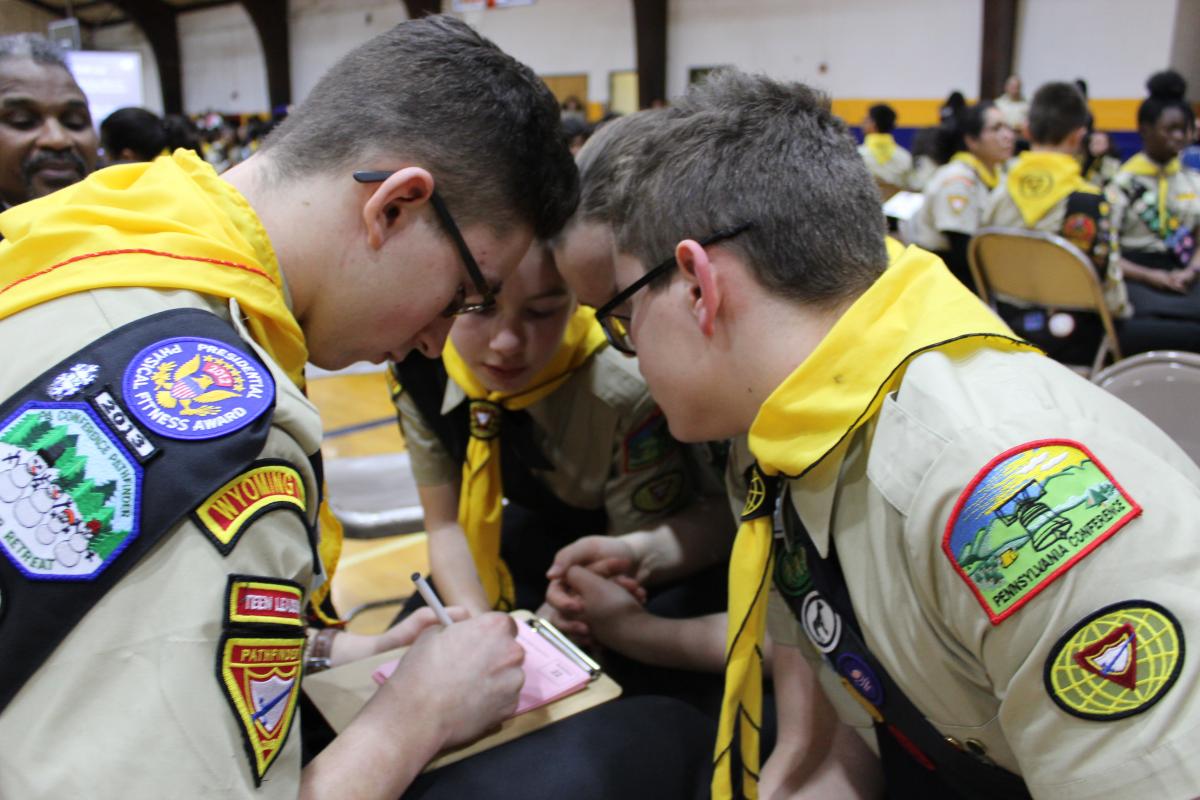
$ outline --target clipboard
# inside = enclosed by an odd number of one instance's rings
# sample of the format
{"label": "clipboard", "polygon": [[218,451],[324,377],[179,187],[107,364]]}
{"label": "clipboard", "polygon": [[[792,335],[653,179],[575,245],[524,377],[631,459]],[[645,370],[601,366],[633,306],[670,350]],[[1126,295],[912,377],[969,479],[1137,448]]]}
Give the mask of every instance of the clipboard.
{"label": "clipboard", "polygon": [[[471,743],[442,752],[424,768],[425,772],[450,764],[521,736],[620,696],[622,688],[561,634],[556,634],[563,639],[556,647],[572,660],[582,658],[594,677],[583,689],[542,706],[504,720],[498,730]],[[402,656],[406,648],[400,648],[305,677],[302,684],[303,690],[338,734],[347,726],[378,688],[372,676],[377,668]],[[521,625],[528,625],[531,620],[537,620],[536,628],[549,641],[553,641],[555,629],[525,609],[509,613]]]}

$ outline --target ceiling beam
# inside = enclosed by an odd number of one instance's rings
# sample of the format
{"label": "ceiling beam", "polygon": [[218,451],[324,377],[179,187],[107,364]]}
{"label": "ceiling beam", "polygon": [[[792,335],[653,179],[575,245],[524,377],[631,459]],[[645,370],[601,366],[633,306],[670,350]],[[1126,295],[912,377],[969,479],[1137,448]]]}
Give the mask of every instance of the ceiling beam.
{"label": "ceiling beam", "polygon": [[1017,0],[984,0],[979,95],[979,99],[992,99],[1003,93],[1005,81],[1013,72],[1016,41],[1018,6]]}
{"label": "ceiling beam", "polygon": [[142,31],[152,48],[159,71],[164,112],[169,113],[183,113],[182,92],[182,75],[179,39],[176,21],[176,9],[162,0],[112,0]]}
{"label": "ceiling beam", "polygon": [[291,103],[291,88],[289,46],[289,27],[287,17],[287,4],[278,0],[241,0],[241,4],[249,15],[258,33],[266,69],[270,110],[285,107]]}
{"label": "ceiling beam", "polygon": [[666,94],[667,20],[667,0],[632,0],[635,25],[636,66],[638,74],[639,108],[649,108],[656,102],[665,102]]}
{"label": "ceiling beam", "polygon": [[442,0],[404,0],[409,19],[417,19],[424,16],[441,13]]}

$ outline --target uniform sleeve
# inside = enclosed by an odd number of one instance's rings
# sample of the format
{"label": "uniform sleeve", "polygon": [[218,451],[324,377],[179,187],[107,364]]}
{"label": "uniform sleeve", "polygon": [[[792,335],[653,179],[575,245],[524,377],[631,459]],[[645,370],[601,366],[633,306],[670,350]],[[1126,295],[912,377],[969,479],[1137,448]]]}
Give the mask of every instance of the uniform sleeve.
{"label": "uniform sleeve", "polygon": [[642,529],[657,523],[665,516],[684,507],[696,497],[695,474],[699,466],[691,462],[688,450],[671,436],[661,410],[646,391],[627,414],[619,420],[615,431],[610,472],[604,487],[604,501],[611,533],[622,533]]}
{"label": "uniform sleeve", "polygon": [[956,640],[978,662],[998,703],[998,722],[1034,796],[1050,798],[1129,797],[1182,798],[1200,796],[1200,762],[1195,757],[1195,741],[1200,729],[1200,661],[1185,644],[1200,640],[1200,595],[1194,589],[1200,564],[1200,540],[1190,534],[1200,509],[1200,478],[1194,465],[1160,432],[1126,414],[1124,430],[1059,414],[976,430],[949,445],[922,483],[920,511],[910,518],[907,536],[931,536],[939,544],[928,596]]}
{"label": "uniform sleeve", "polygon": [[397,410],[399,423],[411,461],[412,470],[416,483],[423,486],[458,485],[462,475],[461,466],[452,459],[433,430],[429,426],[409,393],[402,392],[393,397]]}
{"label": "uniform sleeve", "polygon": [[[313,551],[306,516],[314,514],[317,488],[305,454],[291,437],[274,427],[261,454],[302,474],[307,507],[303,515],[286,505],[268,504],[265,513],[241,517],[246,526],[227,555],[221,552],[209,531],[187,516],[93,607],[24,687],[0,717],[0,797],[64,797],[207,796],[229,798],[296,798],[302,769],[298,705],[303,625],[273,629],[271,634],[228,626],[230,576],[242,576],[249,582],[282,587],[272,598],[288,615],[303,608],[312,577]],[[256,752],[271,759],[260,786],[256,786]],[[246,658],[223,657],[223,637]],[[167,446],[157,459],[170,459]]]}
{"label": "uniform sleeve", "polygon": [[926,200],[930,204],[934,227],[937,231],[973,235],[978,228],[984,205],[969,179],[957,177],[944,181],[937,191]]}
{"label": "uniform sleeve", "polygon": [[1114,252],[1119,252],[1121,237],[1125,234],[1126,218],[1130,205],[1130,198],[1128,193],[1128,173],[1118,173],[1107,185],[1104,190],[1105,198],[1109,206],[1109,212],[1111,243]]}

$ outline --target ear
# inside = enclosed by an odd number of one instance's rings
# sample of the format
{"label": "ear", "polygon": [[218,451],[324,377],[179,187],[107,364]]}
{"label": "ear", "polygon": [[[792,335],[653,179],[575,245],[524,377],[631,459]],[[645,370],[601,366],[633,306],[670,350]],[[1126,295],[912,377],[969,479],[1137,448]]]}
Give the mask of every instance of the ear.
{"label": "ear", "polygon": [[679,243],[676,248],[676,262],[687,283],[691,309],[703,334],[709,337],[713,335],[716,318],[722,299],[717,277],[717,269],[702,246],[693,240],[686,240]]}
{"label": "ear", "polygon": [[387,238],[403,228],[429,199],[434,189],[434,179],[426,169],[411,165],[395,172],[376,188],[362,207],[362,216],[367,232],[369,246],[373,249],[380,249]]}

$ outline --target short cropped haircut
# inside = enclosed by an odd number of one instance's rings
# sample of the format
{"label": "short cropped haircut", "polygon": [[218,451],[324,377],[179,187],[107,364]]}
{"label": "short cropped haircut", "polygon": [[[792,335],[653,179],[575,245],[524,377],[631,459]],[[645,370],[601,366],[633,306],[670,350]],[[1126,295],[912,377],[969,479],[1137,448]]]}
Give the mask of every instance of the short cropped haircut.
{"label": "short cropped haircut", "polygon": [[162,119],[152,112],[139,107],[125,107],[113,112],[100,123],[100,140],[109,158],[117,157],[123,150],[130,150],[140,161],[151,161],[159,155],[168,147],[168,132]]}
{"label": "short cropped haircut", "polygon": [[0,36],[0,60],[11,59],[29,59],[39,64],[61,67],[69,71],[64,52],[60,47],[50,40],[43,36],[31,33],[20,33]]}
{"label": "short cropped haircut", "polygon": [[711,75],[668,110],[668,122],[647,133],[614,207],[620,212],[615,237],[618,251],[638,258],[647,270],[670,256],[681,239],[699,239],[746,224],[751,227],[722,244],[742,256],[762,286],[790,300],[817,307],[828,307],[866,290],[886,268],[885,223],[875,185],[846,126],[830,112],[828,97],[802,84],[780,82],[730,69]]}
{"label": "short cropped haircut", "polygon": [[575,219],[584,222],[612,222],[613,214],[609,206],[617,187],[624,178],[624,170],[632,159],[641,143],[641,134],[663,121],[662,109],[648,109],[617,118],[601,126],[592,136],[576,156],[580,182],[580,199]]}
{"label": "short cropped haircut", "polygon": [[1059,145],[1073,132],[1088,125],[1089,112],[1086,100],[1075,85],[1064,82],[1051,82],[1040,87],[1034,95],[1029,109],[1028,122],[1030,136],[1033,142],[1046,145]]}
{"label": "short cropped haircut", "polygon": [[403,157],[430,169],[441,195],[461,225],[486,223],[498,233],[522,223],[532,226],[536,235],[545,239],[557,232],[572,213],[578,198],[577,171],[561,132],[559,105],[543,82],[531,71],[459,20],[444,15],[406,21],[364,43],[337,62],[319,81],[307,99],[266,139],[260,150],[270,156],[277,175],[289,180],[312,174],[344,172],[348,181],[353,171],[386,167],[378,159]]}
{"label": "short cropped haircut", "polygon": [[896,112],[888,104],[877,104],[872,106],[868,110],[868,115],[873,122],[878,132],[886,134],[894,132],[897,118]]}

